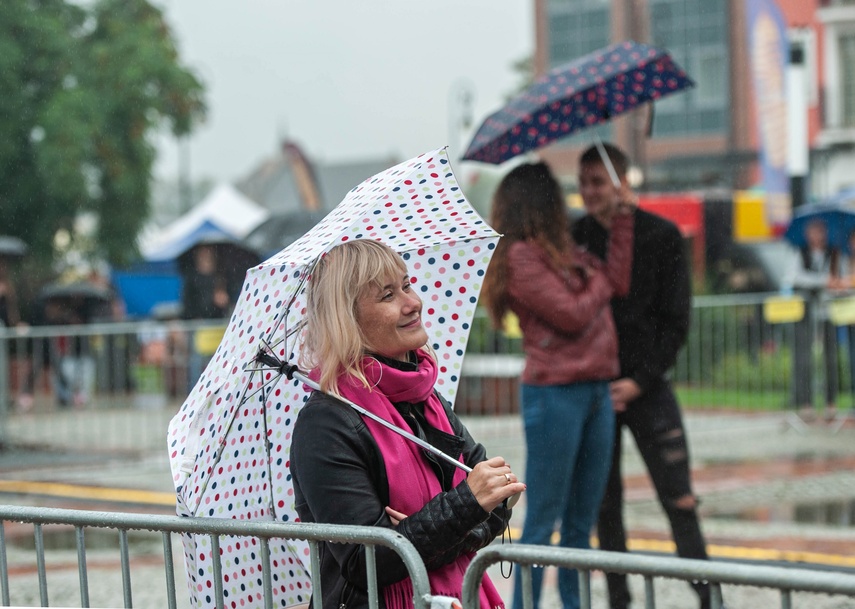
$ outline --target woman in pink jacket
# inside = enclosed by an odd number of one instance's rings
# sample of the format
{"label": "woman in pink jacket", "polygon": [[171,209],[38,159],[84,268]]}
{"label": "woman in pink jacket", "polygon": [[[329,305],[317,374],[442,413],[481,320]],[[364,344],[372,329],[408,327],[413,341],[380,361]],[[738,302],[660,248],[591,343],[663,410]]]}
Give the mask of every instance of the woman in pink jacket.
{"label": "woman in pink jacket", "polygon": [[[526,472],[527,491],[522,543],[549,545],[557,523],[560,527],[560,546],[587,549],[609,471],[614,429],[614,416],[607,383],[619,375],[617,335],[610,307],[611,296],[627,294],[630,280],[632,241],[632,214],[619,213],[613,225],[606,264],[571,243],[568,214],[559,185],[544,162],[517,166],[503,179],[492,201],[492,226],[503,234],[488,270],[482,294],[494,325],[501,328],[508,311],[517,315],[524,340],[525,366],[522,377],[521,400],[527,447]],[[577,571],[561,570],[557,581],[564,609],[580,607]],[[538,608],[543,568],[533,569],[533,606]],[[517,569],[513,608],[522,609],[521,582]]]}

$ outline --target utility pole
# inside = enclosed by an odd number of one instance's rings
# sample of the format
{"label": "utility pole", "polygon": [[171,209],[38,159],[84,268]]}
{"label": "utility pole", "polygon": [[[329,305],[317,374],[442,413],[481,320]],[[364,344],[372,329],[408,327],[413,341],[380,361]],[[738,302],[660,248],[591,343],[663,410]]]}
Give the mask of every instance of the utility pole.
{"label": "utility pole", "polygon": [[789,46],[789,59],[786,77],[787,103],[787,164],[790,181],[791,205],[795,209],[806,202],[807,196],[806,178],[809,168],[808,115],[808,105],[806,83],[805,51],[802,41],[790,41]]}
{"label": "utility pole", "polygon": [[178,186],[179,216],[189,211],[192,205],[192,197],[190,179],[190,147],[189,136],[185,135],[178,138]]}
{"label": "utility pole", "polygon": [[[629,120],[629,154],[634,164],[642,171],[642,175],[646,178],[647,171],[646,144],[650,117],[653,110],[651,101],[650,107],[644,106],[631,112]],[[649,17],[646,0],[624,0],[624,29],[628,38],[640,43],[649,43]]]}

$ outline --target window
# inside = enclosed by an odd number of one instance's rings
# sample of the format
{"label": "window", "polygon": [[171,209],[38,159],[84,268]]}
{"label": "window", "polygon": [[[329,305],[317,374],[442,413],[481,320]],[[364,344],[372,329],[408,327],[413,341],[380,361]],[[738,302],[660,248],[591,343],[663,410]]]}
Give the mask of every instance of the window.
{"label": "window", "polygon": [[549,51],[550,65],[554,67],[566,63],[609,44],[610,36],[609,5],[598,2],[594,3],[589,0],[582,8],[577,4],[562,3],[550,5],[549,24]]}
{"label": "window", "polygon": [[838,40],[840,75],[840,90],[842,114],[842,127],[855,127],[855,33],[847,33],[841,35]]}
{"label": "window", "polygon": [[697,85],[692,90],[673,94],[656,103],[654,133],[677,136],[720,132],[728,129],[729,115],[729,37],[726,4],[724,0],[649,0],[652,43],[668,50],[674,60],[689,73]]}

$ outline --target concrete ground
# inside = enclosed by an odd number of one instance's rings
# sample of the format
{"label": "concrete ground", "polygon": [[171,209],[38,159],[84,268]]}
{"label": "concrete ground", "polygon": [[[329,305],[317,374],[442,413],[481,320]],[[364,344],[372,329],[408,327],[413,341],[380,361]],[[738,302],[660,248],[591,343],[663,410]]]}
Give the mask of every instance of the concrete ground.
{"label": "concrete ground", "polygon": [[[855,570],[855,426],[848,420],[837,426],[821,422],[805,425],[785,414],[687,413],[686,418],[696,493],[702,498],[701,511],[711,556],[722,559],[780,561],[826,569]],[[58,451],[13,442],[17,432],[27,438],[26,429],[39,424],[23,416],[13,417],[5,432],[9,443],[0,454],[0,502],[104,510],[173,513],[171,480],[165,446],[160,451],[153,442],[144,451],[121,450],[96,427],[77,423],[64,426],[58,417],[80,417],[79,413],[63,412],[50,417],[54,435],[66,427],[73,431],[75,451]],[[627,491],[626,517],[633,551],[672,552],[667,523],[647,481],[644,468],[629,437],[625,443],[624,468]],[[525,445],[519,416],[465,418],[474,437],[485,444],[490,455],[502,454],[522,477],[525,460]],[[13,595],[12,604],[39,604],[31,550],[10,548],[11,588],[20,592],[20,598]],[[122,606],[121,581],[114,550],[103,558],[104,571],[95,578],[92,606]],[[150,438],[163,437],[171,412],[157,409],[127,412],[127,429]],[[78,606],[76,568],[66,569],[67,583],[61,567],[51,572],[51,606]],[[728,607],[775,607],[781,602],[774,592],[749,589],[724,590]],[[695,604],[685,583],[657,579],[657,607],[691,607]],[[136,561],[133,576],[148,582],[147,569],[152,569],[152,582],[163,579],[163,567],[149,565],[152,559],[144,552]],[[810,598],[795,607],[855,607],[855,599]],[[144,584],[134,598],[135,607],[158,606],[157,585]],[[595,607],[605,607],[602,576],[595,574],[593,583]],[[494,570],[490,572],[505,597],[509,598],[511,583]],[[526,501],[522,498],[511,524],[517,531],[522,524]],[[547,606],[558,604],[552,585],[544,592]],[[644,582],[633,577],[632,584],[640,592]],[[180,563],[180,547],[175,554]]]}

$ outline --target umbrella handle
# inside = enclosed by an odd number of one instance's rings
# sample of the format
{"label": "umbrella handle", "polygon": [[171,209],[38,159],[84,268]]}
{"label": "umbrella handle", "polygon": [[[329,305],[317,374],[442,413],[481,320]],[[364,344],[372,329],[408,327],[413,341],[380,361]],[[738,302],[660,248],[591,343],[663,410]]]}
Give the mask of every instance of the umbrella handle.
{"label": "umbrella handle", "polygon": [[[332,396],[348,405],[361,414],[379,423],[392,431],[413,442],[425,450],[444,460],[467,473],[473,469],[425,441],[343,397],[339,396]],[[318,383],[309,378],[294,365],[279,361],[275,356],[261,352],[256,357],[257,361],[273,366],[290,380],[296,379],[315,390],[322,391]],[[513,508],[522,496],[520,492],[506,499],[507,508]]]}
{"label": "umbrella handle", "polygon": [[596,133],[594,136],[595,141],[595,145],[598,151],[602,161],[608,173],[615,188],[620,188],[621,182],[617,174],[613,164],[604,147],[598,135]]}
{"label": "umbrella handle", "polygon": [[[361,414],[377,422],[405,438],[413,442],[425,450],[455,466],[469,474],[473,469],[425,441],[384,419],[380,417],[347,399],[340,396],[332,396],[348,405]],[[290,380],[295,378],[315,390],[322,391],[318,383],[310,379],[304,374],[298,370],[296,366],[290,366],[288,372],[284,372]]]}

